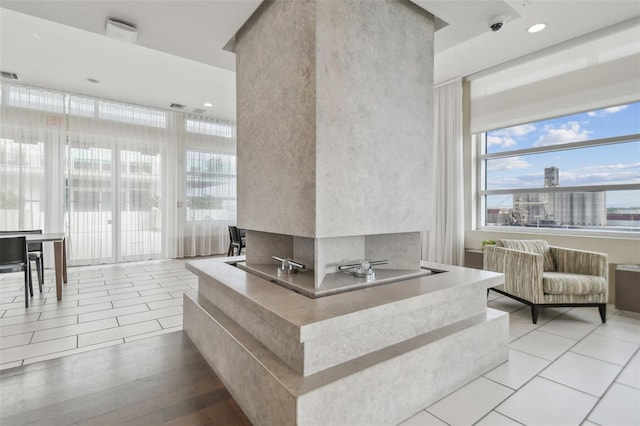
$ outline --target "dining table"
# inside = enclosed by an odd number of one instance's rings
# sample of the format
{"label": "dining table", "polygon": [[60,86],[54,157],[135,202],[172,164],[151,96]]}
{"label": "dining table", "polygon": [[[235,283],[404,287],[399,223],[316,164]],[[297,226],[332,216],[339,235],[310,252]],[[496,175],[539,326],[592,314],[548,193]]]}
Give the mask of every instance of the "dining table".
{"label": "dining table", "polygon": [[56,286],[56,296],[58,301],[62,301],[62,284],[67,282],[67,270],[66,247],[66,238],[65,233],[44,233],[40,234],[34,233],[18,233],[2,234],[0,238],[22,236],[26,237],[26,241],[29,243],[53,243],[55,264]]}

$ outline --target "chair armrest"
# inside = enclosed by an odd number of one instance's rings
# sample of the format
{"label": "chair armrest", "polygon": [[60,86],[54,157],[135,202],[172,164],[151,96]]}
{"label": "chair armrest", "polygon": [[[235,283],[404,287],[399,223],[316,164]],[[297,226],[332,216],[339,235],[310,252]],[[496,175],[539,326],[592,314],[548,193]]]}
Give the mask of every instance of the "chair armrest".
{"label": "chair armrest", "polygon": [[491,271],[505,273],[505,291],[510,294],[533,303],[542,303],[543,299],[543,288],[542,284],[543,266],[543,255],[488,245],[483,248],[484,254],[483,259],[484,269]]}
{"label": "chair armrest", "polygon": [[557,272],[563,272],[599,276],[603,277],[608,280],[608,258],[607,254],[556,247],[550,247],[550,248],[556,264],[556,268]]}

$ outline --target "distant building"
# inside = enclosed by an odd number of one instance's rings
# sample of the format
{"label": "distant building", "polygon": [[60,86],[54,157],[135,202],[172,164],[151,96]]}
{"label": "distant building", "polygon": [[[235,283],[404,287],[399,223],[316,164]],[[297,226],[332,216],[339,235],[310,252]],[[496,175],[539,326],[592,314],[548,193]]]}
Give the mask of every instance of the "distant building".
{"label": "distant building", "polygon": [[[594,192],[563,192],[541,193],[522,193],[513,195],[513,208],[508,211],[502,212],[498,223],[507,225],[542,226],[568,225],[587,226],[603,226],[607,225],[606,196],[606,191],[596,191]],[[555,167],[546,167],[544,173],[544,188],[559,187],[559,169]]]}

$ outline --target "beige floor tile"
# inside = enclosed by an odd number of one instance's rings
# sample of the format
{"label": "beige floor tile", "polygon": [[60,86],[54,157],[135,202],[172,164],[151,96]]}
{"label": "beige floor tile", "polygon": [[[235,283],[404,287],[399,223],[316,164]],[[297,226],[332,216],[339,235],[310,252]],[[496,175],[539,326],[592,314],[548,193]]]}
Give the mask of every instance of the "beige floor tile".
{"label": "beige floor tile", "polygon": [[121,315],[136,314],[134,313],[148,312],[149,310],[146,304],[142,303],[141,304],[131,305],[123,307],[109,309],[97,311],[93,312],[83,313],[79,315],[79,323],[87,322],[107,318],[115,318]]}
{"label": "beige floor tile", "polygon": [[427,408],[429,413],[449,424],[461,425],[465,424],[470,425],[479,420],[494,409],[493,408],[512,394],[513,390],[487,379],[480,377]]}
{"label": "beige floor tile", "polygon": [[630,342],[636,344],[640,344],[640,326],[634,323],[621,320],[616,321],[613,318],[605,324],[601,324],[594,332],[594,334],[602,335],[608,337]]}
{"label": "beige floor tile", "polygon": [[550,364],[550,361],[522,352],[511,349],[509,352],[509,360],[484,375],[487,378],[515,390],[521,387],[527,382],[534,377],[541,371]]}
{"label": "beige floor tile", "polygon": [[63,309],[53,310],[40,313],[40,321],[44,320],[66,316],[76,315],[88,312],[93,312],[102,310],[106,309],[110,309],[113,307],[110,302],[103,302],[105,303],[91,305],[81,306]]}
{"label": "beige floor tile", "polygon": [[183,298],[170,298],[172,299],[167,299],[159,301],[149,302],[147,304],[151,310],[158,309],[173,306],[182,306],[183,302]]}
{"label": "beige floor tile", "polygon": [[172,306],[170,307],[137,313],[133,314],[118,316],[118,321],[121,326],[142,322],[150,320],[173,316],[178,315],[182,315],[182,306]]}
{"label": "beige floor tile", "polygon": [[[89,304],[83,301],[87,300],[92,300],[100,298],[104,296],[108,296],[108,293],[106,289],[87,293],[71,294],[67,294],[63,291],[62,301],[78,301],[79,305],[83,303]],[[52,298],[56,297],[52,293]]]}
{"label": "beige floor tile", "polygon": [[163,300],[172,299],[174,298],[168,293],[161,293],[153,295],[135,298],[128,299],[118,300],[111,302],[115,308],[121,307],[128,306],[136,304],[152,302]]}
{"label": "beige floor tile", "polygon": [[492,411],[474,425],[477,426],[517,426],[521,425],[521,424],[512,419],[509,418],[495,411]]}
{"label": "beige floor tile", "polygon": [[537,331],[533,331],[510,343],[510,348],[536,356],[551,361],[557,358],[574,345],[578,341],[551,334]]}
{"label": "beige floor tile", "polygon": [[71,336],[60,339],[44,342],[35,343],[27,345],[14,347],[0,350],[0,363],[11,362],[53,353],[72,349],[77,347],[77,336]]}
{"label": "beige floor tile", "polygon": [[415,415],[399,424],[398,426],[447,426],[447,424],[426,411],[423,410]]}
{"label": "beige floor tile", "polygon": [[571,351],[605,361],[624,366],[638,349],[640,345],[626,341],[597,334],[591,334],[574,346]]}
{"label": "beige floor tile", "polygon": [[147,338],[162,334],[169,333],[182,330],[182,326],[178,326],[178,327],[169,328],[147,333],[124,338],[125,342],[124,343]]}
{"label": "beige floor tile", "polygon": [[9,336],[4,337],[0,337],[0,349],[3,349],[18,346],[26,345],[30,343],[33,336],[32,331],[27,333],[17,334]]}
{"label": "beige floor tile", "polygon": [[57,352],[35,357],[24,359],[24,365],[31,364],[38,362],[62,357],[92,350],[124,343],[124,339],[119,339],[111,341],[105,342],[94,345]]}
{"label": "beige floor tile", "polygon": [[498,413],[525,425],[580,425],[597,402],[598,398],[542,378],[536,377],[512,395],[495,409]]}
{"label": "beige floor tile", "polygon": [[77,335],[78,343],[78,347],[82,347],[133,336],[160,330],[161,328],[160,324],[155,320],[151,320],[145,322],[137,323],[99,331]]}
{"label": "beige floor tile", "polygon": [[20,316],[14,316],[4,317],[0,318],[0,327],[18,324],[27,322],[31,322],[36,321],[40,318],[42,314],[38,312],[34,313]]}
{"label": "beige floor tile", "polygon": [[[607,389],[621,371],[622,367],[606,362],[598,360],[571,352],[567,352],[540,373],[540,377],[546,378],[550,380],[598,397],[602,396]],[[589,374],[585,374],[588,370]]]}
{"label": "beige floor tile", "polygon": [[118,300],[122,300],[135,298],[139,297],[138,291],[131,291],[131,292],[115,294],[113,295],[107,295],[100,297],[79,300],[79,305],[82,306],[110,301],[111,302]]}
{"label": "beige floor tile", "polygon": [[629,387],[616,383],[614,383],[597,405],[593,411],[589,416],[589,420],[600,425],[623,425],[628,426],[640,424],[640,390]]}
{"label": "beige floor tile", "polygon": [[53,328],[71,325],[77,323],[77,316],[68,316],[41,321],[22,323],[0,328],[0,335],[5,336],[24,333]]}
{"label": "beige floor tile", "polygon": [[157,289],[151,290],[144,290],[139,293],[143,296],[147,296],[155,294],[166,293],[175,292],[179,290],[191,290],[191,288],[187,285],[181,284],[183,285],[178,286],[174,286],[166,288]]}
{"label": "beige floor tile", "polygon": [[88,322],[38,331],[35,331],[32,342],[38,342],[62,338],[62,337],[73,336],[84,333],[118,327],[118,321],[114,318],[108,318],[100,320]]}
{"label": "beige floor tile", "polygon": [[538,330],[576,340],[580,340],[592,332],[596,328],[598,327],[598,324],[592,322],[584,321],[580,319],[576,319],[566,314],[564,314],[550,321],[538,328]]}
{"label": "beige floor tile", "polygon": [[22,365],[22,361],[12,361],[14,362],[9,362],[0,364],[0,371],[3,370],[5,370],[11,368],[18,367]]}
{"label": "beige floor tile", "polygon": [[159,318],[158,320],[163,328],[165,329],[169,328],[180,327],[181,328],[183,324],[183,314],[178,314],[180,315],[176,315],[163,318]]}
{"label": "beige floor tile", "polygon": [[640,353],[636,353],[636,354],[628,364],[624,368],[622,372],[616,380],[618,383],[633,387],[640,390]]}

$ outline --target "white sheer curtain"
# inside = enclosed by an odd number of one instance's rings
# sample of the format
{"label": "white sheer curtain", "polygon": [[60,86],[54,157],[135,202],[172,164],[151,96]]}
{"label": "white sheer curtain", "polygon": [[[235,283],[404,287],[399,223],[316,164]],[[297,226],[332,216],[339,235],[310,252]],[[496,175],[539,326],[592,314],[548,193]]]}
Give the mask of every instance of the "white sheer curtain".
{"label": "white sheer curtain", "polygon": [[431,215],[433,221],[431,229],[423,240],[423,258],[430,261],[461,266],[463,262],[464,247],[463,160],[462,83],[461,78],[451,82],[435,87],[434,92],[434,149],[432,154],[434,158],[433,181],[434,194]]}
{"label": "white sheer curtain", "polygon": [[175,191],[180,201],[176,216],[176,243],[175,248],[177,257],[186,257],[226,253],[229,245],[228,226],[236,223],[236,142],[235,123],[185,116],[184,125],[178,128],[183,134],[179,139],[184,143],[177,148],[181,155],[176,158],[175,168],[182,179],[177,180],[182,186]]}
{"label": "white sheer curtain", "polygon": [[236,144],[235,123],[198,117],[106,100],[11,84],[2,84],[0,134],[0,230],[33,229],[66,233],[69,264],[89,264],[172,257],[195,256],[226,253],[229,243],[228,226],[236,222]]}
{"label": "white sheer curtain", "polygon": [[82,264],[159,258],[163,256],[169,226],[162,214],[168,209],[171,196],[166,192],[167,146],[170,138],[168,113],[162,111],[108,101],[76,96],[70,96],[69,141],[66,153],[66,174],[68,193],[68,232],[70,239],[68,244],[69,256],[73,262]]}
{"label": "white sheer curtain", "polygon": [[[0,111],[0,230],[14,230],[41,229],[45,232],[62,232],[64,228],[64,187],[62,154],[66,138],[66,120],[64,114],[64,97],[59,93],[45,90],[15,86],[3,87]],[[47,266],[52,265],[53,255],[44,255]],[[45,246],[45,250],[49,251],[51,247]]]}

